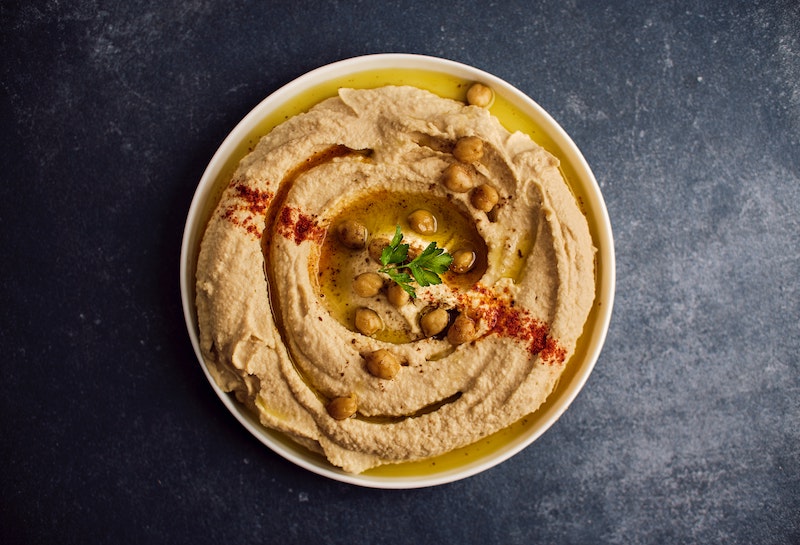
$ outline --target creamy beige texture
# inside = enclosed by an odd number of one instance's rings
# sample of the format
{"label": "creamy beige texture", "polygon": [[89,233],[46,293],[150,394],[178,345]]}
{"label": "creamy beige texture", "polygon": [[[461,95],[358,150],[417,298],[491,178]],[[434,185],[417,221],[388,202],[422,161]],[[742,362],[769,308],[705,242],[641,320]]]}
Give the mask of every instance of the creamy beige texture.
{"label": "creamy beige texture", "polygon": [[[202,352],[216,382],[256,413],[263,425],[283,432],[351,473],[379,465],[426,458],[472,443],[535,411],[550,393],[574,349],[594,299],[594,250],[586,221],[562,177],[556,159],[522,133],[509,133],[484,109],[449,100],[413,87],[387,87],[371,90],[340,89],[339,95],[273,129],[242,161],[210,221],[202,241],[197,274],[197,306]],[[453,282],[417,289],[418,299],[398,310],[387,302],[384,293],[364,299],[340,286],[341,299],[333,302],[320,265],[326,244],[334,244],[328,229],[355,209],[371,227],[370,237],[390,237],[397,222],[412,245],[425,246],[432,238],[413,234],[405,222],[406,209],[428,201],[448,208],[471,223],[486,248],[485,269],[475,284],[464,286]],[[451,193],[441,182],[442,171],[453,162],[452,147],[459,138],[474,135],[483,140],[486,153],[474,170],[475,179],[495,186],[501,199],[489,214],[475,209],[468,193]],[[424,338],[419,329],[419,314],[433,305],[468,314],[478,322],[474,341],[454,346],[445,338]],[[358,305],[374,308],[389,330],[401,332],[403,339],[366,335],[355,331],[347,316]],[[373,376],[365,369],[364,355],[385,347],[404,362],[397,376],[389,380]],[[359,409],[354,417],[336,421],[325,408],[330,399],[355,394]],[[365,252],[348,263],[348,275],[378,269]],[[452,252],[462,236],[444,228],[436,241]],[[371,200],[392,202],[373,218],[363,203]]]}

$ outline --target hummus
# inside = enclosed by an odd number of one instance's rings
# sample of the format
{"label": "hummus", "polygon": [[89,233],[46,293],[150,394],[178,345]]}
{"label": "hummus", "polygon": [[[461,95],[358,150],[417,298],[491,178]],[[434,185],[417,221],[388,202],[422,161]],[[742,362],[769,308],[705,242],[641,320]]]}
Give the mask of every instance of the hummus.
{"label": "hummus", "polygon": [[[587,223],[560,172],[558,160],[522,133],[509,133],[485,108],[439,97],[418,88],[389,86],[370,90],[348,89],[274,128],[239,165],[210,220],[201,244],[197,269],[197,309],[202,353],[216,382],[256,414],[264,426],[281,432],[350,473],[381,465],[428,458],[474,442],[505,427],[536,410],[550,394],[575,347],[594,300],[594,250]],[[454,258],[448,271],[435,275],[442,283],[425,284],[409,274],[407,285],[414,297],[391,279],[380,255],[399,231],[410,256],[393,270],[408,273],[408,261],[433,243]]]}

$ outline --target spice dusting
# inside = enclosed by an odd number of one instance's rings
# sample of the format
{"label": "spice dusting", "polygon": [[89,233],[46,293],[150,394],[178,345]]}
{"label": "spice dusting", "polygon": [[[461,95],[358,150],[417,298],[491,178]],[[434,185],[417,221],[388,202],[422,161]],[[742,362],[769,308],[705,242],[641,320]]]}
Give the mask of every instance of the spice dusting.
{"label": "spice dusting", "polygon": [[233,180],[231,185],[235,192],[236,198],[231,201],[221,213],[222,217],[233,224],[242,227],[249,233],[257,238],[262,237],[265,213],[274,195],[272,192],[258,190],[247,186],[244,182]]}
{"label": "spice dusting", "polygon": [[515,306],[514,300],[501,297],[489,289],[482,286],[475,286],[476,291],[481,294],[481,303],[475,311],[476,316],[488,324],[489,334],[496,334],[503,337],[514,339],[526,345],[528,353],[532,356],[539,355],[546,364],[553,365],[562,365],[566,359],[566,351],[555,338],[550,337],[548,324],[531,316],[526,309]]}
{"label": "spice dusting", "polygon": [[299,210],[286,206],[281,211],[276,226],[278,233],[287,238],[293,240],[298,245],[307,240],[317,242],[321,242],[325,235],[325,230],[317,224],[315,216],[306,215]]}

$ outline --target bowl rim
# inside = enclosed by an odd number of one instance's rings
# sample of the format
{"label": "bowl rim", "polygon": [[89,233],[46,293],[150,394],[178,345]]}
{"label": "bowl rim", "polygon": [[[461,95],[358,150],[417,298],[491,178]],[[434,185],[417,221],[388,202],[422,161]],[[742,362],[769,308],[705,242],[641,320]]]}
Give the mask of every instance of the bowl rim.
{"label": "bowl rim", "polygon": [[[577,146],[550,114],[531,98],[501,78],[472,66],[444,58],[408,53],[380,53],[349,58],[324,65],[303,74],[271,93],[254,107],[228,134],[210,160],[195,190],[184,226],[180,259],[180,288],[185,323],[196,356],[206,377],[219,398],[238,421],[263,444],[285,459],[318,475],[342,482],[371,488],[404,489],[427,487],[449,483],[481,473],[501,463],[530,445],[554,424],[572,403],[584,386],[596,363],[604,344],[612,315],[616,278],[613,236],[607,209],[598,184],[588,164]],[[225,165],[240,144],[264,117],[298,94],[332,79],[387,67],[435,72],[488,84],[524,114],[537,122],[560,148],[562,161],[567,159],[581,179],[581,188],[590,196],[590,205],[599,226],[596,259],[604,268],[603,282],[597,285],[595,299],[603,301],[603,308],[598,313],[596,327],[591,331],[593,339],[577,372],[565,393],[551,404],[544,422],[498,450],[458,467],[418,476],[382,476],[347,473],[316,457],[302,447],[279,437],[279,433],[266,428],[229,394],[218,386],[209,371],[201,352],[194,298],[194,273],[196,254],[205,224],[200,222],[203,210]]]}

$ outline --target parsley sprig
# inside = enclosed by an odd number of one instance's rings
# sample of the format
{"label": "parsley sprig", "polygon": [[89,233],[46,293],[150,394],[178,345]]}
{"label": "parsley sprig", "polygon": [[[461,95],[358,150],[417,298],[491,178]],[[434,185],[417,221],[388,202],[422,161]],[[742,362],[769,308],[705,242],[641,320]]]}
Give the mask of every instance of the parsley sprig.
{"label": "parsley sprig", "polygon": [[432,242],[416,257],[412,261],[405,263],[408,257],[409,244],[402,243],[403,235],[400,226],[397,224],[394,236],[389,245],[383,249],[380,260],[383,267],[378,271],[386,274],[406,291],[412,298],[416,297],[415,287],[411,284],[413,280],[420,286],[438,285],[442,282],[440,275],[447,271],[454,258],[442,248],[437,247],[437,242]]}

